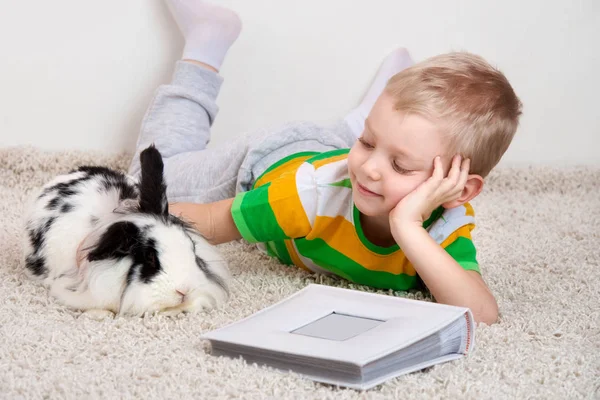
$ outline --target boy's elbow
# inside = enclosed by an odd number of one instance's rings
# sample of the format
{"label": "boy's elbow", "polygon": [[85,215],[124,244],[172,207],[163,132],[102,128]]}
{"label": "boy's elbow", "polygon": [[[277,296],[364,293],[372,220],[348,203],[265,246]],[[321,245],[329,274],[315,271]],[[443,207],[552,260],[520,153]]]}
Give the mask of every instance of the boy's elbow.
{"label": "boy's elbow", "polygon": [[491,325],[498,322],[499,312],[498,306],[496,301],[492,298],[491,302],[485,306],[480,308],[479,312],[474,313],[474,318],[476,323],[484,323],[487,325]]}

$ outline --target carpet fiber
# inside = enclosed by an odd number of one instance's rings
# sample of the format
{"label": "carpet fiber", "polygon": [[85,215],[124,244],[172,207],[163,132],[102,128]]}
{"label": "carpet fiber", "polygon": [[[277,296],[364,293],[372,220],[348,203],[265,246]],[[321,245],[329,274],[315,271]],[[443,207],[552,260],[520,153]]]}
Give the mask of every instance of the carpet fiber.
{"label": "carpet fiber", "polygon": [[[563,169],[543,167],[501,168],[491,173],[483,193],[473,201],[478,223],[474,235],[483,275],[498,300],[502,320],[493,326],[480,325],[476,331],[476,349],[469,357],[398,378],[365,392],[336,388],[237,360],[213,357],[198,335],[249,315],[293,293],[311,282],[367,290],[371,289],[320,276],[278,264],[248,244],[236,243],[219,246],[229,261],[233,276],[232,299],[219,310],[174,318],[157,315],[140,318],[120,317],[96,320],[79,311],[67,309],[48,296],[47,290],[25,277],[20,245],[22,206],[32,191],[54,176],[82,164],[97,164],[120,168],[127,166],[128,155],[109,155],[87,152],[42,152],[32,148],[0,149],[0,299],[0,398],[239,398],[251,399],[311,398],[359,399],[420,398],[475,398],[479,399],[522,398],[543,399],[600,398],[600,250],[600,168],[582,167]],[[430,300],[426,293],[381,292],[393,295]]]}

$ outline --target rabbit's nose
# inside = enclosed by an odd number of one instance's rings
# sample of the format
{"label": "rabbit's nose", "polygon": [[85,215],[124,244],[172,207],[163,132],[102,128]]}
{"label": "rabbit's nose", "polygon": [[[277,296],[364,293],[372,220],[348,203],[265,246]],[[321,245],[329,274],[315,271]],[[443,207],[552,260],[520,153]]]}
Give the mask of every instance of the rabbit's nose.
{"label": "rabbit's nose", "polygon": [[182,296],[182,302],[185,297],[187,293],[187,290],[183,289],[176,289],[176,292]]}

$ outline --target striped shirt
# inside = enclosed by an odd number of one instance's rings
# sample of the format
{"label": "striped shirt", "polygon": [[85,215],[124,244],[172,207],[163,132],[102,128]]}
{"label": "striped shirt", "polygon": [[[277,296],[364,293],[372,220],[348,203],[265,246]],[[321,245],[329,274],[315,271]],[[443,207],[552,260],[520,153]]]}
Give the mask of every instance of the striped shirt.
{"label": "striped shirt", "polygon": [[[256,181],[252,190],[237,194],[232,206],[232,217],[243,238],[253,243],[257,243],[270,255],[276,257],[283,263],[300,267],[314,272],[337,275],[350,281],[378,288],[404,290],[416,287],[418,283],[416,271],[398,245],[383,247],[373,244],[366,238],[361,226],[358,210],[352,201],[352,189],[347,169],[347,157],[349,148],[322,153],[307,152],[292,155],[271,166]],[[424,224],[432,238],[446,250],[464,269],[479,271],[475,249],[471,237],[471,231],[474,227],[474,213],[472,207],[468,204],[451,209],[438,208]]]}

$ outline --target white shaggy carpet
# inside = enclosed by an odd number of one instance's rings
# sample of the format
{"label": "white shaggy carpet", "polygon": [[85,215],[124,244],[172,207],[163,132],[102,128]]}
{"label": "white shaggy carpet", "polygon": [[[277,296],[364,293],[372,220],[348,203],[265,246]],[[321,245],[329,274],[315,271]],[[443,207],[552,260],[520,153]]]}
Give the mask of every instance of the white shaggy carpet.
{"label": "white shaggy carpet", "polygon": [[[220,246],[229,261],[234,278],[231,300],[221,309],[207,313],[171,318],[157,315],[140,318],[110,318],[98,321],[57,304],[42,287],[26,279],[20,254],[20,216],[28,193],[58,173],[82,164],[96,164],[125,168],[128,156],[73,152],[47,153],[30,148],[0,149],[0,299],[0,398],[23,398],[211,398],[278,399],[288,398],[383,399],[398,398],[549,399],[600,398],[600,168],[586,167],[563,169],[542,168],[500,169],[492,174],[482,195],[473,202],[479,224],[474,233],[484,277],[499,301],[502,321],[492,326],[478,326],[476,334],[476,350],[469,357],[395,379],[364,393],[315,383],[297,376],[246,364],[242,361],[209,356],[206,344],[198,335],[246,316],[287,296],[313,282],[370,290],[340,281],[313,276],[301,270],[284,266],[260,254],[253,246],[237,243]],[[413,298],[425,298],[422,293],[388,293]]]}

